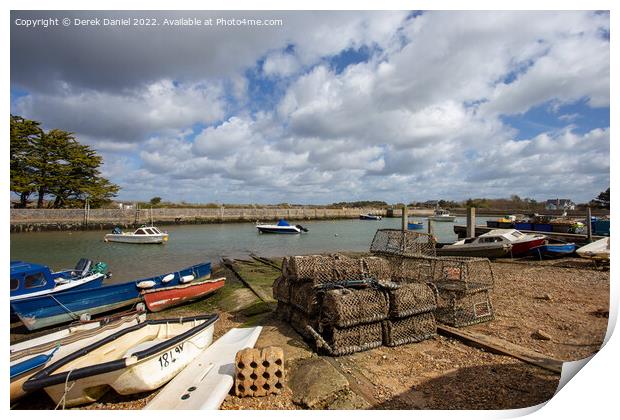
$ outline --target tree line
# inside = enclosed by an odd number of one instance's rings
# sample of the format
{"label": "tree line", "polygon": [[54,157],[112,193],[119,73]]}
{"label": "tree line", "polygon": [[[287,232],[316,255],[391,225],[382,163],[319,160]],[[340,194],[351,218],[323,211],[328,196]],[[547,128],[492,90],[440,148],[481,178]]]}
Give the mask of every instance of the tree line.
{"label": "tree line", "polygon": [[100,175],[99,168],[104,161],[91,147],[79,143],[74,134],[60,129],[42,130],[40,122],[27,119],[20,116],[11,115],[10,126],[10,190],[20,198],[16,207],[25,208],[31,201],[32,196],[36,198],[36,208],[47,206],[53,208],[82,207],[87,199],[91,207],[98,207],[109,202],[119,192],[119,187]]}

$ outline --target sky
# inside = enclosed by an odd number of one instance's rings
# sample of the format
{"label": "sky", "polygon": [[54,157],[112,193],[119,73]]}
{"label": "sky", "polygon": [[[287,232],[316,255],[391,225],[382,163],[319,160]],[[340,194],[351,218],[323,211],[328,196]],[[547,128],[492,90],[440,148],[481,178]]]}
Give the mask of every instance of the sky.
{"label": "sky", "polygon": [[[90,145],[104,157],[102,174],[121,187],[118,200],[147,200],[158,195],[167,201],[202,203],[282,203],[321,204],[344,201],[381,200],[393,203],[440,199],[497,198],[515,195],[543,200],[559,197],[585,203],[610,186],[610,74],[609,13],[586,11],[471,11],[217,12],[112,12],[15,11],[11,13],[11,113],[41,122],[46,129],[58,128],[74,132],[79,141]],[[154,26],[75,26],[75,18],[144,18],[157,20]],[[216,19],[280,19],[281,26],[216,25]],[[69,17],[70,26],[24,27],[25,20]],[[181,18],[212,19],[213,26],[167,26],[163,22]]]}

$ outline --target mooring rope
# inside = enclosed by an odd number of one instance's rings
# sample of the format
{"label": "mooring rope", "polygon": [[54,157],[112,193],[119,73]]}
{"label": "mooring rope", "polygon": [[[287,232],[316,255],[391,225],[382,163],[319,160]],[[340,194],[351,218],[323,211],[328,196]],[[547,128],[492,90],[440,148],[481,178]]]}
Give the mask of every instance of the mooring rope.
{"label": "mooring rope", "polygon": [[62,404],[62,410],[65,410],[66,404],[66,399],[68,392],[72,389],[75,384],[75,382],[72,383],[71,386],[68,386],[68,383],[70,375],[73,371],[73,369],[68,372],[65,382],[64,387],[64,391],[62,396],[55,408],[54,410],[57,410],[60,405]]}

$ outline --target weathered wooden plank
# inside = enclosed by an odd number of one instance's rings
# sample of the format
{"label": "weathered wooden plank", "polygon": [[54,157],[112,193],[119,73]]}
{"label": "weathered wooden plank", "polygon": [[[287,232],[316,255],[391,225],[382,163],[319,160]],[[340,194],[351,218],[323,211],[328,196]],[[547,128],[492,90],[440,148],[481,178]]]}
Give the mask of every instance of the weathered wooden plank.
{"label": "weathered wooden plank", "polygon": [[265,296],[261,291],[254,287],[235,269],[234,265],[234,261],[227,258],[223,258],[222,261],[224,265],[234,273],[236,277],[262,301],[266,302],[270,300],[269,296]]}
{"label": "weathered wooden plank", "polygon": [[458,339],[469,345],[480,347],[493,352],[506,355],[540,367],[555,373],[561,373],[563,361],[553,359],[535,351],[523,347],[498,338],[485,335],[471,331],[467,331],[443,325],[438,325],[437,330],[439,334]]}

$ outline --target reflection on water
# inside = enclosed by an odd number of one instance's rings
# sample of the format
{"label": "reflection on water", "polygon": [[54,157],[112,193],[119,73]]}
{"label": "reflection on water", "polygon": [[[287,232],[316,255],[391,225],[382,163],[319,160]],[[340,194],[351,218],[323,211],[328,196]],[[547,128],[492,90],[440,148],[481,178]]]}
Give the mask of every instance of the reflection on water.
{"label": "reflection on water", "polygon": [[[341,220],[296,222],[308,228],[310,233],[299,235],[281,235],[259,234],[252,223],[188,225],[165,226],[161,230],[167,230],[171,237],[166,245],[141,245],[103,242],[105,231],[51,232],[25,233],[11,234],[11,258],[41,263],[56,269],[71,267],[82,257],[108,263],[113,276],[108,282],[119,282],[153,276],[180,269],[190,265],[206,261],[218,262],[221,257],[242,257],[252,253],[264,256],[276,256],[343,251],[367,251],[377,228],[400,228],[401,221],[397,218],[385,218],[381,221]],[[453,230],[453,223],[433,222],[434,232],[440,242],[456,240]],[[427,232],[426,219],[418,218],[426,226],[420,232]],[[456,224],[464,224],[464,218],[457,218]],[[478,223],[483,223],[489,218],[478,218]]]}

